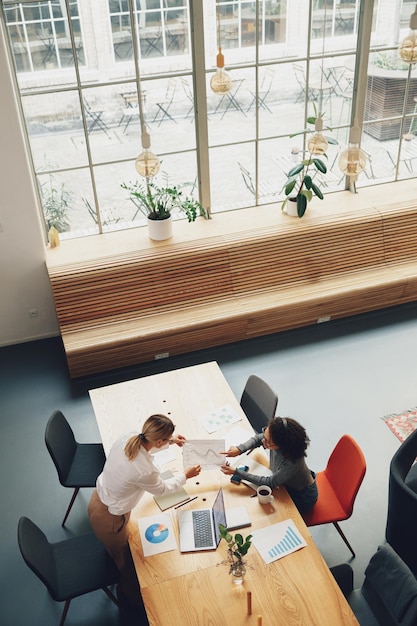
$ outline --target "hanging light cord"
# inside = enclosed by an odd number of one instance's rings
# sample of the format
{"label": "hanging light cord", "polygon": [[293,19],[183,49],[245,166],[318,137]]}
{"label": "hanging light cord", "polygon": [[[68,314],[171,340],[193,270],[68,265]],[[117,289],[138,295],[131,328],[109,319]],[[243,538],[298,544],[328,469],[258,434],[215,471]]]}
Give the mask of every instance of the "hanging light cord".
{"label": "hanging light cord", "polygon": [[220,11],[220,7],[218,6],[217,14],[218,28],[218,49],[220,53],[221,51],[221,24]]}

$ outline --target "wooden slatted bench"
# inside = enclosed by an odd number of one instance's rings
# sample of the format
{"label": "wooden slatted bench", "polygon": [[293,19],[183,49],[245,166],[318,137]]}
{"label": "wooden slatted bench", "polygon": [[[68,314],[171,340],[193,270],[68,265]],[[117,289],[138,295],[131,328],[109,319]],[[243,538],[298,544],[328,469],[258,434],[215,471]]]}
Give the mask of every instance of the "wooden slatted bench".
{"label": "wooden slatted bench", "polygon": [[183,241],[165,242],[156,246],[67,263],[49,263],[48,268],[58,319],[71,377],[78,377],[159,358],[206,348],[390,306],[417,299],[416,233],[413,237],[412,263],[405,247],[410,245],[409,232],[417,217],[417,207],[400,208],[393,205],[349,213],[312,215],[299,220],[279,216],[275,224]]}

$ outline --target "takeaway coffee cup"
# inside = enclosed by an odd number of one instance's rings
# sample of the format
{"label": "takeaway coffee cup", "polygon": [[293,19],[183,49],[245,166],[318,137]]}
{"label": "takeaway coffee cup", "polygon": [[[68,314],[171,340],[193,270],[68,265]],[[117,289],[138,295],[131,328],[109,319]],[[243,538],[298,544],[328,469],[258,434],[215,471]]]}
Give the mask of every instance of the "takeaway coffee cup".
{"label": "takeaway coffee cup", "polygon": [[257,488],[257,497],[260,504],[265,504],[269,503],[273,501],[273,497],[271,488],[266,485],[262,485]]}

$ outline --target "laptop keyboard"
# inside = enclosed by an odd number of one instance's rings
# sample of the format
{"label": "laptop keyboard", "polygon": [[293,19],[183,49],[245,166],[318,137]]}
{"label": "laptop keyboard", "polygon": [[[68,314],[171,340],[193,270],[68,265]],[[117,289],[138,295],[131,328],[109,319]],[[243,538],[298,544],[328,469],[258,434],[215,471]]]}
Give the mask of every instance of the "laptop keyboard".
{"label": "laptop keyboard", "polygon": [[213,545],[212,531],[211,528],[211,512],[208,510],[200,510],[198,511],[193,511],[192,517],[193,519],[193,526],[195,545],[196,548],[201,548]]}

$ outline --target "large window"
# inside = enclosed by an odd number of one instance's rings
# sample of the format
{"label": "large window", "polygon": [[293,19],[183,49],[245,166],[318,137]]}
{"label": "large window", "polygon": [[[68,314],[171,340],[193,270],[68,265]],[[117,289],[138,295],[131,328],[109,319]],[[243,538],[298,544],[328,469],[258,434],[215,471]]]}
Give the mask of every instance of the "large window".
{"label": "large window", "polygon": [[[37,2],[0,0],[12,61],[15,71],[46,230],[54,223],[64,237],[74,237],[141,225],[141,215],[122,185],[138,178],[133,163],[141,148],[137,85],[141,85],[143,111],[152,141],[152,149],[163,161],[160,175],[196,197],[199,193],[206,208],[213,213],[274,202],[279,207],[287,171],[307,152],[306,118],[317,110],[323,112],[328,132],[338,143],[330,146],[327,155],[329,172],[323,181],[325,193],[344,189],[345,181],[338,167],[339,153],[346,147],[354,118],[362,130],[362,146],[368,154],[368,165],[357,181],[357,187],[413,177],[417,156],[417,77],[414,68],[399,62],[397,45],[407,32],[415,3],[402,0],[253,0],[42,0]],[[220,45],[232,80],[231,92],[219,97],[209,87]]]}

